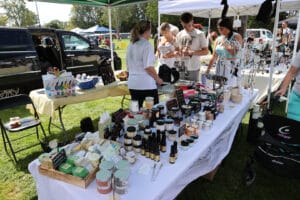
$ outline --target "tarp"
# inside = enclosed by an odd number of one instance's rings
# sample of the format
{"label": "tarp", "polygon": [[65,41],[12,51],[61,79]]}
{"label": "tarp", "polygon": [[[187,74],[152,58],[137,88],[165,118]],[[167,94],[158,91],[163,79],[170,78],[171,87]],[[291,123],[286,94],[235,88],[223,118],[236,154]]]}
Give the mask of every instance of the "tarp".
{"label": "tarp", "polygon": [[76,33],[80,33],[86,30],[84,29],[82,29],[78,27],[75,28],[69,31],[71,31]]}
{"label": "tarp", "polygon": [[[187,11],[192,13],[194,16],[208,18],[221,18],[221,13],[223,9],[223,5],[220,4],[221,0],[163,0],[159,0],[159,13],[162,14],[180,15],[182,13]],[[227,15],[228,16],[235,16],[240,15],[238,16],[249,15],[257,15],[259,9],[264,0],[228,0],[229,9]],[[281,11],[286,10],[300,10],[300,0],[282,0]]]}
{"label": "tarp", "polygon": [[89,5],[92,6],[108,6],[113,7],[117,6],[126,5],[134,3],[146,2],[150,0],[38,0],[36,1],[45,2],[54,3],[71,4]]}
{"label": "tarp", "polygon": [[[110,29],[106,27],[97,25],[94,26],[87,29],[83,30],[83,32],[90,33],[109,33],[110,31]],[[116,31],[112,29],[112,32],[114,32]]]}

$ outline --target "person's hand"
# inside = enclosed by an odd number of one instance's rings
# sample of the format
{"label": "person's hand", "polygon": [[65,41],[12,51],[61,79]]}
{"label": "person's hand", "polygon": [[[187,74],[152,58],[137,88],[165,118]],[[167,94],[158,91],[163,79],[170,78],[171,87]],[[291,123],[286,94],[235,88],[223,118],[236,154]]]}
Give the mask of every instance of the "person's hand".
{"label": "person's hand", "polygon": [[164,55],[163,54],[163,58],[173,58],[174,56],[174,52],[170,52]]}
{"label": "person's hand", "polygon": [[159,77],[156,81],[158,85],[162,85],[163,84],[163,80],[160,78]]}
{"label": "person's hand", "polygon": [[277,91],[276,91],[274,95],[277,96],[282,96],[286,93],[286,89],[282,88],[281,88]]}
{"label": "person's hand", "polygon": [[174,51],[173,53],[175,57],[180,57],[181,55],[180,51]]}

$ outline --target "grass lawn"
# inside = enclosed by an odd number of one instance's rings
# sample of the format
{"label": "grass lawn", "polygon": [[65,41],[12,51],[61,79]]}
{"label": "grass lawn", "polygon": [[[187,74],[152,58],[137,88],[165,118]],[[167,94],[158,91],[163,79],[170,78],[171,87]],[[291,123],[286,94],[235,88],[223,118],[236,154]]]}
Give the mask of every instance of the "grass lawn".
{"label": "grass lawn", "polygon": [[[246,143],[247,127],[249,116],[248,114],[243,121],[243,131],[237,134],[231,151],[220,168],[213,183],[200,178],[188,185],[181,193],[177,199],[181,200],[197,200],[201,199],[208,200],[222,200],[226,199],[231,200],[239,199],[251,200],[255,199],[260,200],[279,199],[277,200],[287,199],[285,200],[299,199],[300,184],[298,180],[289,179],[280,177],[268,171],[257,164],[257,177],[255,183],[249,187],[244,186],[241,181],[242,171],[246,160],[249,154],[253,152],[254,146]],[[28,164],[42,153],[42,149],[38,146],[27,151],[16,154],[20,160],[19,165],[14,165],[4,151],[3,144],[1,138],[0,145],[0,200],[30,200],[37,199],[36,187],[33,178],[29,173],[27,168]],[[64,111],[63,116],[67,131],[70,137],[80,132],[80,121],[83,117],[90,116],[93,120],[96,128],[100,113],[107,111],[112,112],[116,110],[120,107],[121,97],[110,97],[110,98],[67,106]],[[25,108],[19,108],[14,110],[0,111],[0,118],[8,119],[11,116],[21,116],[26,112]],[[120,42],[116,40],[116,51],[122,59],[124,67],[125,61],[125,55],[126,49],[122,49],[118,46]],[[59,129],[53,128],[51,137],[63,139],[64,138]],[[284,104],[281,104],[274,108],[277,113],[281,114],[284,109]],[[36,138],[33,136],[17,146],[23,145],[24,143],[29,144],[35,142]],[[48,120],[47,116],[40,116],[43,122],[44,128],[46,129]],[[128,40],[124,40],[120,41],[128,44]],[[13,114],[15,112],[18,114]]]}

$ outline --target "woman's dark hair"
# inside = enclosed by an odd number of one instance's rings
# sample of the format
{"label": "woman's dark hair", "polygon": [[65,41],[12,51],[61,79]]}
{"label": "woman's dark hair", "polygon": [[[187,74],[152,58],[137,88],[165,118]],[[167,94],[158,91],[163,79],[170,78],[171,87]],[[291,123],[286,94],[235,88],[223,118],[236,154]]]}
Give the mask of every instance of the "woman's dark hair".
{"label": "woman's dark hair", "polygon": [[278,34],[278,32],[277,32],[277,36],[283,36],[283,29],[282,28],[278,28],[278,30],[281,30],[281,35]]}
{"label": "woman's dark hair", "polygon": [[228,38],[230,38],[232,36],[233,32],[233,25],[232,20],[231,20],[228,18],[222,18],[218,20],[217,25],[221,27],[224,27],[230,30],[230,33]]}
{"label": "woman's dark hair", "polygon": [[186,23],[186,24],[192,21],[193,19],[193,15],[189,12],[185,12],[181,14],[183,15],[180,16],[180,20],[184,23]]}
{"label": "woman's dark hair", "polygon": [[151,29],[151,25],[150,21],[145,20],[141,20],[143,21],[140,21],[136,24],[135,25],[131,31],[131,37],[130,41],[133,43],[137,42],[138,40],[139,42],[140,36],[141,35],[145,33],[145,32],[150,30]]}

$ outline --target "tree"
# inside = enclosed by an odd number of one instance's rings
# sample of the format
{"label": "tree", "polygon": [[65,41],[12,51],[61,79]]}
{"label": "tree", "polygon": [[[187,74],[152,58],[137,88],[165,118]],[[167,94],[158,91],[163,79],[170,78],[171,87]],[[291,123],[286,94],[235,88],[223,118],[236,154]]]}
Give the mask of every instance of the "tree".
{"label": "tree", "polygon": [[91,6],[74,5],[71,10],[71,21],[70,19],[71,24],[75,27],[79,27],[84,29],[98,24],[101,22],[101,18],[104,12],[103,10],[104,8],[93,7]]}
{"label": "tree", "polygon": [[152,1],[148,3],[146,7],[145,14],[147,19],[151,21],[152,26],[152,30],[155,32],[157,32],[156,29],[158,26],[158,1]]}
{"label": "tree", "polygon": [[2,0],[1,3],[1,5],[6,12],[6,13],[8,20],[12,22],[13,24],[13,26],[19,26],[17,27],[26,26],[30,26],[36,24],[36,16],[33,12],[26,8],[26,5],[24,0]]}
{"label": "tree", "polygon": [[48,28],[59,29],[63,29],[65,28],[67,24],[64,22],[57,20],[53,20],[49,22],[44,25],[44,26]]}
{"label": "tree", "polygon": [[8,20],[7,16],[0,16],[0,26],[6,26],[8,21]]}

